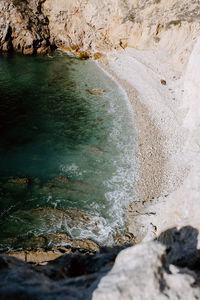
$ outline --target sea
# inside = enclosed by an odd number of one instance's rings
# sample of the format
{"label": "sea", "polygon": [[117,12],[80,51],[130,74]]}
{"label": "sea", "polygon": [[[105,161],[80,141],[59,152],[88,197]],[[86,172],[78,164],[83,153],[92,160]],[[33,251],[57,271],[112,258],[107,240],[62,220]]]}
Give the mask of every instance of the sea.
{"label": "sea", "polygon": [[127,225],[126,208],[133,199],[136,192],[135,180],[136,164],[136,128],[133,111],[125,91],[114,81],[112,77],[103,71],[94,60],[81,60],[61,50],[57,50],[49,55],[43,56],[25,56],[15,53],[0,53],[0,251],[4,252],[39,246],[40,237],[49,237],[48,242],[50,246],[54,246],[58,243],[54,236],[64,233],[72,239],[90,239],[103,246],[108,245],[114,245],[115,235],[122,235]]}

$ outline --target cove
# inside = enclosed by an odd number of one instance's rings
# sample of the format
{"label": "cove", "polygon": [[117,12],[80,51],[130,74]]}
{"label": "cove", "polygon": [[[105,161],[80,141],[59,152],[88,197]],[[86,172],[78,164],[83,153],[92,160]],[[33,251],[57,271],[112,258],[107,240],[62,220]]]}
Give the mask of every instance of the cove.
{"label": "cove", "polygon": [[[51,246],[57,244],[52,235],[65,232],[72,238],[80,239],[87,238],[97,241],[101,245],[113,245],[115,234],[121,234],[125,227],[124,209],[133,199],[135,191],[134,179],[136,166],[135,153],[136,143],[135,139],[136,133],[133,113],[126,95],[120,87],[91,60],[82,60],[67,56],[65,52],[57,51],[50,56],[33,56],[27,57],[17,54],[0,54],[0,203],[0,251],[7,251],[39,245],[39,237],[52,234]],[[91,89],[105,90],[100,94],[90,94]]]}

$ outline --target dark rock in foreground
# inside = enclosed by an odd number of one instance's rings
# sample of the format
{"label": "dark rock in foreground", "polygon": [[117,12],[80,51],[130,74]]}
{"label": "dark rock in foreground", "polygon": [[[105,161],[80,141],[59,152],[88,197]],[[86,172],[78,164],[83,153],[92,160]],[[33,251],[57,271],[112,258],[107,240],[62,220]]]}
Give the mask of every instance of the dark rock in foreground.
{"label": "dark rock in foreground", "polygon": [[66,254],[53,261],[43,266],[28,264],[18,260],[12,257],[0,256],[0,299],[70,299],[118,300],[124,299],[145,300],[169,299],[174,300],[193,300],[200,299],[200,256],[197,247],[197,240],[198,230],[188,226],[178,230],[174,228],[165,232],[160,235],[159,239],[162,243],[155,241],[144,243],[124,249],[124,247],[104,248],[94,255],[77,253],[73,254]]}
{"label": "dark rock in foreground", "polygon": [[116,247],[114,248],[104,248],[98,253],[92,256],[78,253],[72,254],[66,254],[44,266],[38,266],[25,263],[15,258],[2,255],[0,255],[0,300],[7,299],[60,299],[90,299],[93,291],[96,288],[99,281],[112,267],[116,256],[122,248]]}

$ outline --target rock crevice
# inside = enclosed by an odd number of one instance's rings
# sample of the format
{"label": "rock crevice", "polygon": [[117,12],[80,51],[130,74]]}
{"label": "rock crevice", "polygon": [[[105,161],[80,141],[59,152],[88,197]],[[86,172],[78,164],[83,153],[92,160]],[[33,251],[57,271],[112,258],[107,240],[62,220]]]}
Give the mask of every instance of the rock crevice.
{"label": "rock crevice", "polygon": [[44,16],[41,10],[41,1],[20,1],[14,0],[9,2],[7,1],[0,1],[0,50],[5,51],[9,51],[13,50],[25,54],[36,54],[45,53],[50,50],[50,34],[48,26],[48,20],[46,16]]}
{"label": "rock crevice", "polygon": [[0,49],[4,51],[13,50],[26,54],[41,53],[45,53],[50,49],[50,45],[68,49],[86,51],[90,56],[97,52],[103,53],[115,49],[123,49],[127,47],[132,47],[143,50],[148,49],[161,50],[165,52],[166,56],[177,69],[181,69],[187,62],[188,54],[191,50],[199,33],[200,26],[199,21],[200,15],[199,2],[195,0],[190,1],[190,6],[186,0],[180,0],[176,1],[168,0],[158,0],[147,1],[137,0],[131,1],[113,0],[105,1],[89,0],[85,1],[75,0],[61,0],[57,1],[49,0],[25,0],[27,1],[13,0],[8,1],[0,0]]}

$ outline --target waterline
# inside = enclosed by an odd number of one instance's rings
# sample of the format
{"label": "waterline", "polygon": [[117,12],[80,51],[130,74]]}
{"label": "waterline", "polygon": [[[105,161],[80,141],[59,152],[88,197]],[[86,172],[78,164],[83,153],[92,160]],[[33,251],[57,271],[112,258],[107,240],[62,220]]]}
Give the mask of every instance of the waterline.
{"label": "waterline", "polygon": [[[66,233],[72,238],[90,238],[103,245],[111,245],[113,241],[113,236],[123,230],[125,224],[124,209],[132,200],[135,189],[134,180],[136,165],[135,156],[135,128],[134,119],[125,92],[91,60],[83,61],[68,57],[62,52],[58,51],[52,58],[44,57],[25,57],[18,55],[4,55],[0,57],[1,62],[0,69],[0,87],[3,97],[1,108],[2,122],[1,127],[3,135],[1,142],[0,152],[2,163],[0,170],[1,190],[0,202],[1,206],[1,228],[3,228],[0,238],[1,248],[18,248],[22,242],[27,245],[30,237],[36,237],[47,234]],[[70,218],[70,212],[75,208],[87,215],[87,223],[79,217]],[[94,89],[105,90],[103,94],[92,95],[87,91]]]}

